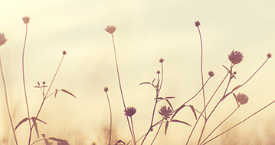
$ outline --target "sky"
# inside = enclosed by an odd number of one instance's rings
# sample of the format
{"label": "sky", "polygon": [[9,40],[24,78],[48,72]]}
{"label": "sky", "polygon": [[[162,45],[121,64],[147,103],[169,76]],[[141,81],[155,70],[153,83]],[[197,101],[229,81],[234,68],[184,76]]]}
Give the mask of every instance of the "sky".
{"label": "sky", "polygon": [[[170,102],[177,108],[195,94],[201,88],[200,59],[201,50],[199,33],[193,22],[200,21],[203,45],[203,73],[206,81],[208,71],[212,70],[215,74],[205,88],[206,97],[208,100],[225,75],[227,70],[221,65],[230,66],[228,55],[233,50],[243,52],[244,60],[233,68],[238,73],[228,88],[231,89],[247,80],[259,67],[266,59],[268,53],[275,54],[274,44],[275,20],[275,1],[269,0],[234,0],[228,1],[210,0],[206,1],[198,0],[174,0],[170,1],[142,0],[137,1],[127,0],[38,0],[14,0],[1,2],[0,9],[0,32],[4,33],[8,40],[6,44],[1,46],[1,57],[5,78],[7,82],[10,105],[13,112],[14,125],[27,116],[22,79],[22,51],[24,42],[26,27],[21,18],[26,16],[30,17],[25,54],[25,68],[26,84],[31,116],[35,115],[41,103],[42,99],[40,90],[35,88],[37,81],[50,83],[62,57],[63,50],[67,52],[50,92],[54,92],[55,89],[65,89],[73,93],[76,98],[61,92],[57,94],[57,98],[51,97],[47,99],[41,113],[40,119],[46,121],[48,125],[40,124],[40,134],[68,139],[71,143],[76,142],[76,134],[83,138],[84,144],[99,143],[102,127],[109,125],[109,110],[106,95],[102,88],[109,87],[109,95],[113,113],[113,123],[119,137],[127,140],[131,138],[123,111],[123,107],[118,83],[111,35],[104,30],[107,25],[114,25],[117,29],[114,36],[123,91],[127,106],[134,106],[138,112],[133,116],[136,135],[140,137],[146,132],[150,124],[155,95],[152,87],[138,84],[143,82],[150,81],[157,77],[156,71],[162,69],[158,59],[164,58],[164,76],[163,85],[160,95],[161,97],[172,96],[177,97]],[[275,63],[272,57],[261,70],[243,87],[236,91],[249,95],[249,100],[248,104],[241,106],[239,110],[228,122],[225,126],[235,124],[267,104],[274,100]],[[267,109],[253,117],[236,130],[246,135],[248,133],[260,136],[266,136],[266,132],[275,116],[273,112],[275,105],[271,105]],[[183,144],[192,128],[181,124],[171,124],[165,137],[163,127],[155,144]],[[237,107],[232,94],[217,110],[209,124],[209,130]],[[0,138],[4,138],[7,132],[11,133],[6,109],[2,81],[1,84],[1,108]],[[24,123],[17,131],[20,145],[27,141],[28,133],[28,125]],[[187,109],[181,112],[178,118],[192,124],[196,122],[191,111]],[[202,109],[202,94],[200,93],[196,99],[189,103],[196,108]],[[209,107],[213,107],[223,92],[226,86],[223,87]],[[148,145],[153,138],[152,133],[148,139]],[[166,104],[163,102],[158,105],[157,109]],[[162,118],[157,115],[156,120]],[[37,139],[33,133],[33,140]],[[12,136],[9,141],[13,141]]]}

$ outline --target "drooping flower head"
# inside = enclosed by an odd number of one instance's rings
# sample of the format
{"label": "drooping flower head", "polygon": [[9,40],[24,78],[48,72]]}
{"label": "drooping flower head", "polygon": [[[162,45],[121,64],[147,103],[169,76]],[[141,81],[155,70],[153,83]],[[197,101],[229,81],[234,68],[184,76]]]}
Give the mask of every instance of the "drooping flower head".
{"label": "drooping flower head", "polygon": [[105,28],[105,32],[106,31],[111,34],[112,34],[116,31],[116,27],[114,26],[108,26]]}
{"label": "drooping flower head", "polygon": [[167,106],[162,106],[160,110],[159,109],[159,114],[163,116],[163,118],[167,120],[172,114],[172,111],[169,106],[167,109]]}
{"label": "drooping flower head", "polygon": [[243,54],[241,52],[237,51],[234,51],[234,50],[228,55],[228,59],[234,64],[237,64],[241,62],[243,59]]}
{"label": "drooping flower head", "polygon": [[29,23],[30,18],[28,17],[24,17],[22,18],[25,24]]}
{"label": "drooping flower head", "polygon": [[5,33],[0,33],[0,46],[6,43],[7,40],[4,34]]}
{"label": "drooping flower head", "polygon": [[237,96],[237,101],[241,104],[243,105],[247,103],[248,101],[248,96],[243,93],[239,93]]}
{"label": "drooping flower head", "polygon": [[200,26],[200,22],[198,21],[196,21],[195,24],[196,27],[199,27]]}
{"label": "drooping flower head", "polygon": [[136,109],[133,107],[127,107],[125,111],[124,112],[125,115],[130,117],[134,115],[136,113]]}

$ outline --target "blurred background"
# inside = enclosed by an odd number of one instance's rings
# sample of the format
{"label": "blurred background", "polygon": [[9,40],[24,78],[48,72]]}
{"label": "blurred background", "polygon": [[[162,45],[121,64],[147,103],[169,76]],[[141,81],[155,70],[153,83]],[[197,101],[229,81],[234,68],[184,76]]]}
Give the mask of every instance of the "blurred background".
{"label": "blurred background", "polygon": [[[233,68],[238,73],[230,85],[229,90],[246,81],[266,59],[268,53],[275,54],[274,44],[275,20],[275,1],[269,0],[233,0],[229,1],[207,0],[174,0],[170,1],[142,0],[135,1],[123,0],[114,1],[110,0],[23,0],[12,1],[2,1],[0,7],[0,31],[6,35],[7,43],[1,46],[1,54],[4,74],[7,82],[10,107],[15,125],[21,120],[27,116],[22,79],[21,58],[25,35],[25,25],[21,19],[25,16],[30,17],[25,56],[26,84],[31,116],[35,116],[42,101],[41,91],[33,86],[44,81],[49,85],[57,68],[62,56],[62,51],[66,50],[66,55],[50,92],[60,89],[65,89],[73,93],[77,98],[64,93],[58,93],[57,98],[51,97],[47,99],[39,117],[48,124],[39,124],[39,133],[51,137],[66,139],[73,145],[107,144],[105,139],[109,124],[109,110],[106,96],[103,90],[105,86],[109,87],[109,95],[113,113],[114,136],[118,139],[129,141],[131,137],[123,111],[123,107],[118,84],[111,35],[104,30],[107,25],[112,25],[117,27],[114,37],[116,46],[122,85],[127,106],[134,106],[138,112],[133,116],[136,136],[140,137],[149,129],[155,94],[154,89],[148,85],[138,85],[142,82],[151,81],[157,77],[156,71],[161,69],[159,59],[164,58],[164,79],[160,97],[172,96],[177,97],[170,102],[177,108],[195,94],[201,87],[200,64],[200,41],[198,31],[194,24],[198,19],[201,23],[200,29],[202,34],[204,51],[203,64],[204,77],[206,81],[208,71],[213,70],[215,75],[206,86],[206,96],[208,100],[228,71],[221,65],[230,66],[228,55],[232,50],[237,50],[243,53],[244,60]],[[275,63],[272,57],[248,84],[235,92],[248,94],[249,102],[242,106],[215,134],[220,132],[237,123],[270,102],[274,100]],[[274,113],[275,105],[272,105],[232,131],[212,142],[212,144],[274,144]],[[163,127],[154,144],[162,145],[167,144],[184,144],[192,128],[186,125],[171,123],[165,137]],[[5,103],[3,84],[1,80],[0,87],[1,92],[0,123],[0,144],[14,144]],[[206,129],[206,135],[218,123],[237,107],[234,98],[231,94],[218,108],[211,118]],[[26,144],[29,132],[28,123],[24,123],[16,131],[18,138],[19,144]],[[175,118],[194,124],[195,118],[190,109],[185,108]],[[203,107],[201,92],[197,98],[189,103],[199,110]],[[215,104],[219,100],[225,89],[225,84],[216,95],[207,112],[209,113]],[[145,144],[150,144],[157,129],[149,135]],[[191,141],[195,143],[200,130],[198,129]],[[164,101],[157,106],[157,111],[163,105],[168,105]],[[33,141],[37,140],[36,132],[33,132]],[[160,120],[161,116],[157,114],[155,121]]]}

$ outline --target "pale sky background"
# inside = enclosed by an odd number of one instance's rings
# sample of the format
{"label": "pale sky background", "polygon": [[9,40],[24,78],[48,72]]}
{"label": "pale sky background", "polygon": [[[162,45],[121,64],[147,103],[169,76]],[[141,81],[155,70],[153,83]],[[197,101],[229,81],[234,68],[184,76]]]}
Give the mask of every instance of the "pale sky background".
{"label": "pale sky background", "polygon": [[[2,62],[7,83],[11,109],[14,113],[14,124],[18,123],[21,119],[27,116],[22,82],[21,58],[25,32],[25,25],[21,18],[28,15],[30,19],[26,48],[25,63],[27,89],[31,116],[35,115],[42,100],[40,91],[34,88],[38,81],[45,81],[49,84],[61,59],[63,50],[68,51],[52,88],[53,89],[66,89],[76,95],[77,99],[60,92],[55,100],[52,96],[47,100],[39,118],[47,122],[47,125],[39,124],[40,134],[68,139],[71,145],[77,144],[75,140],[85,138],[84,144],[99,143],[100,132],[103,126],[108,126],[109,120],[108,103],[103,88],[107,85],[113,112],[113,122],[120,140],[131,138],[123,112],[123,108],[117,78],[111,36],[103,29],[108,25],[113,25],[118,28],[114,34],[123,89],[127,106],[135,106],[138,112],[133,116],[136,134],[138,138],[145,133],[149,127],[154,101],[154,89],[149,86],[139,86],[140,82],[151,81],[157,76],[155,72],[160,69],[159,59],[164,58],[164,82],[160,96],[176,96],[171,102],[176,108],[195,94],[201,88],[200,71],[200,44],[198,31],[194,24],[198,19],[201,23],[200,29],[202,33],[204,50],[204,58],[203,67],[205,81],[209,70],[214,71],[215,75],[206,87],[206,95],[208,99],[226,73],[222,65],[229,66],[228,55],[233,49],[243,52],[244,60],[234,68],[237,72],[237,79],[232,81],[229,90],[247,80],[264,61],[268,52],[275,55],[274,41],[275,37],[275,0],[233,0],[229,1],[213,0],[174,0],[170,1],[142,0],[42,0],[14,0],[6,1],[2,0],[0,6],[0,32],[4,33],[9,41],[1,47]],[[240,121],[265,105],[274,100],[275,62],[272,57],[267,63],[249,83],[237,91],[249,95],[249,102],[240,108],[238,112],[230,119],[223,129]],[[262,143],[267,143],[268,137],[274,135],[275,130],[265,131],[273,126],[275,104],[274,104],[239,127],[234,130],[242,135],[239,139],[251,137],[253,142],[260,136],[265,136]],[[192,127],[180,124],[171,123],[166,136],[164,136],[164,128],[154,144],[184,144]],[[219,107],[210,120],[209,130],[237,106],[231,94]],[[1,106],[0,139],[4,138],[6,134],[11,132],[5,105],[2,80],[1,82]],[[17,133],[20,144],[26,144],[28,133],[27,122],[18,128]],[[195,121],[194,117],[188,108],[180,112],[177,118],[185,121],[193,125]],[[201,93],[191,104],[200,110],[202,107]],[[225,87],[224,85],[214,101],[219,99]],[[150,134],[146,144],[151,142],[153,134]],[[217,145],[221,138],[212,143]],[[33,141],[37,139],[34,131]],[[156,121],[161,117],[157,114]],[[192,139],[196,141],[196,136]]]}

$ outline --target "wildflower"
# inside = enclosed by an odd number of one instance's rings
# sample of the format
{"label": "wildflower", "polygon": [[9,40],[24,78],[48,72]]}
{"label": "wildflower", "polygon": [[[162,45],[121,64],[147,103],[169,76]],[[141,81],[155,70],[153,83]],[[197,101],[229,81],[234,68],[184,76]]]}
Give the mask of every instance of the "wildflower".
{"label": "wildflower", "polygon": [[208,74],[211,78],[212,77],[214,76],[214,72],[213,71],[209,71]]}
{"label": "wildflower", "polygon": [[239,63],[243,60],[243,56],[241,52],[237,51],[235,51],[233,50],[230,54],[229,56],[228,54],[228,59],[234,64],[238,64]]}
{"label": "wildflower", "polygon": [[199,27],[200,26],[200,22],[198,21],[196,21],[195,24],[196,27]]}
{"label": "wildflower", "polygon": [[66,51],[61,52],[64,54],[62,55],[66,55],[67,54]]}
{"label": "wildflower", "polygon": [[159,70],[155,73],[160,74],[160,71]]}
{"label": "wildflower", "polygon": [[6,43],[7,39],[5,37],[4,33],[0,33],[0,46]]}
{"label": "wildflower", "polygon": [[108,87],[105,87],[104,90],[106,93],[108,91]]}
{"label": "wildflower", "polygon": [[271,53],[268,53],[267,56],[269,58],[271,58],[272,57]]}
{"label": "wildflower", "polygon": [[22,18],[25,24],[29,23],[30,18],[28,17],[24,17]]}
{"label": "wildflower", "polygon": [[239,93],[236,98],[237,98],[237,101],[241,104],[243,105],[247,103],[248,101],[248,96],[242,93]]}
{"label": "wildflower", "polygon": [[172,114],[172,111],[169,106],[168,109],[166,106],[162,106],[160,110],[159,109],[159,114],[163,116],[163,118],[167,120]]}
{"label": "wildflower", "polygon": [[112,34],[116,31],[116,27],[114,26],[108,26],[104,29],[109,33]]}
{"label": "wildflower", "polygon": [[159,61],[161,63],[165,62],[163,61],[165,60],[161,58]]}
{"label": "wildflower", "polygon": [[132,117],[130,116],[132,116],[136,113],[136,109],[133,107],[127,107],[125,111],[124,111],[126,116]]}

